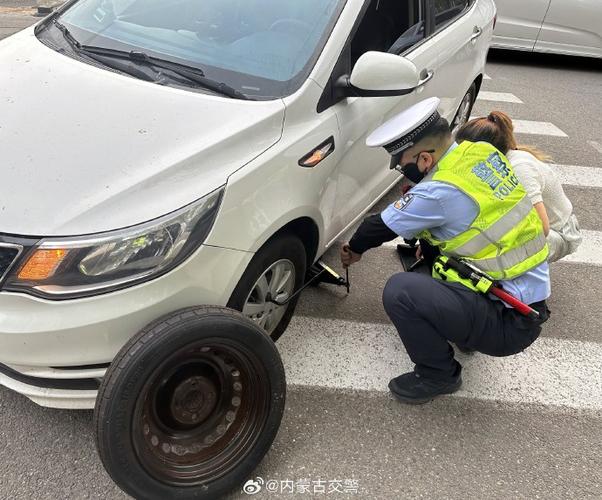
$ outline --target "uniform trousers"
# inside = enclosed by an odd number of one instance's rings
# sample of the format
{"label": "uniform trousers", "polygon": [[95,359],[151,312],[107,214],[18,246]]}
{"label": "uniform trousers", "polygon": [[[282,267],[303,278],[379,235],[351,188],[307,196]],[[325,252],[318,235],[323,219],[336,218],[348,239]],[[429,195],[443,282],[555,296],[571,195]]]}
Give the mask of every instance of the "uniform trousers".
{"label": "uniform trousers", "polygon": [[530,305],[541,314],[539,319],[532,320],[507,307],[503,303],[471,290],[459,283],[448,283],[423,274],[411,273],[400,273],[391,277],[384,288],[383,295],[384,308],[397,330],[409,356],[415,365],[415,372],[423,377],[445,381],[455,381],[461,374],[461,365],[454,359],[454,351],[450,343],[493,356],[506,356],[518,353],[533,343],[541,333],[541,324],[549,318],[549,312],[544,300]]}

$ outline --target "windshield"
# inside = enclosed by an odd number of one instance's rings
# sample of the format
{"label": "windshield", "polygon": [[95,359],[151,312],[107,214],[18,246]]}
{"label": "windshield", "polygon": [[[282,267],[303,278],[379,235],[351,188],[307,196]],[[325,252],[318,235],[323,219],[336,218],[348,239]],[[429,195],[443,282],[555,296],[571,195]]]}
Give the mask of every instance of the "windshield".
{"label": "windshield", "polygon": [[166,59],[200,68],[210,78],[223,82],[248,95],[258,98],[282,97],[289,94],[298,88],[313,66],[341,11],[346,0],[84,0],[80,0],[59,17],[60,22],[68,27],[76,40],[82,44],[129,51],[140,50]]}

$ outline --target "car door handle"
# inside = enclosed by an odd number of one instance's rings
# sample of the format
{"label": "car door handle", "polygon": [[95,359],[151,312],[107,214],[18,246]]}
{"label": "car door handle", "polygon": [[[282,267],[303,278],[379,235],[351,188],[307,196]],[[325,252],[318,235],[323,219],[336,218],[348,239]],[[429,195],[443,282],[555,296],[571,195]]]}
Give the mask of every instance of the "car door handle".
{"label": "car door handle", "polygon": [[476,26],[475,26],[473,31],[473,35],[470,37],[470,41],[474,41],[478,38],[483,34],[483,30],[480,27]]}
{"label": "car door handle", "polygon": [[421,76],[424,75],[418,83],[416,87],[417,88],[423,86],[433,78],[435,73],[434,70],[426,70],[422,72]]}

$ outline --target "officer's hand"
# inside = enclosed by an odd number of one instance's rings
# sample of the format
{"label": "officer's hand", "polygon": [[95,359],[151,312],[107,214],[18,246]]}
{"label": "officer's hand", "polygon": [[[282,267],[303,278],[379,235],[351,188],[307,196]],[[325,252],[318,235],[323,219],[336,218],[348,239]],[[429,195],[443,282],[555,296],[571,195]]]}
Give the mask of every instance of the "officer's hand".
{"label": "officer's hand", "polygon": [[417,246],[417,247],[415,256],[417,260],[419,260],[423,258],[423,254],[422,249],[420,245]]}
{"label": "officer's hand", "polygon": [[402,181],[401,188],[401,194],[402,196],[406,194],[412,189],[413,185],[411,182],[404,177],[404,180]]}
{"label": "officer's hand", "polygon": [[344,244],[341,249],[341,261],[344,268],[348,268],[351,265],[361,260],[362,255],[354,252],[351,250],[348,244]]}

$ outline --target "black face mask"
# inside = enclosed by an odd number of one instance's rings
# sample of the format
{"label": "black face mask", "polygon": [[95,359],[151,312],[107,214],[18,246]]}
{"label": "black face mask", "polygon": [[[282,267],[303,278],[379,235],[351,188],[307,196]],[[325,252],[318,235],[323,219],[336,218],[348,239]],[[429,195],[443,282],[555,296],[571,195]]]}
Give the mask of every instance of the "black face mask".
{"label": "black face mask", "polygon": [[425,172],[421,172],[416,162],[412,163],[409,163],[403,166],[402,169],[404,176],[412,182],[416,184],[423,180],[425,176]]}
{"label": "black face mask", "polygon": [[[416,162],[411,162],[413,163],[408,163],[402,167],[401,166],[401,171],[407,179],[416,184],[422,181],[426,175],[426,172],[421,172]],[[432,149],[430,150],[423,151],[414,157],[418,158],[422,152],[431,154],[436,151]]]}

